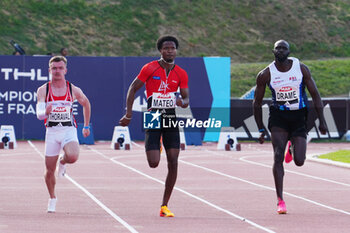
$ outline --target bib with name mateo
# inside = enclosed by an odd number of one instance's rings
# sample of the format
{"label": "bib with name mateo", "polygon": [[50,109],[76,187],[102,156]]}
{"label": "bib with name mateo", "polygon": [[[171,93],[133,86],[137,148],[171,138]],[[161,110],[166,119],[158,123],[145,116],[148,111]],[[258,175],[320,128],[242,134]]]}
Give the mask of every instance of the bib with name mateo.
{"label": "bib with name mateo", "polygon": [[174,92],[170,93],[158,93],[154,92],[152,95],[152,101],[151,108],[154,109],[174,109],[176,106],[176,96]]}

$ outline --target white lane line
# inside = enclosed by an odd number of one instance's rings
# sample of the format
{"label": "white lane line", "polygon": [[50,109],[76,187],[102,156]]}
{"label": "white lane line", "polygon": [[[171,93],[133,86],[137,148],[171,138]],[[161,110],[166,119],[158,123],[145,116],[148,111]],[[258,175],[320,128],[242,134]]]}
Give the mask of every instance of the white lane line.
{"label": "white lane line", "polygon": [[133,141],[130,142],[137,147],[141,148],[145,148],[144,147],[140,145]]}
{"label": "white lane line", "polygon": [[336,166],[344,168],[350,168],[350,164],[348,163],[340,162],[327,159],[319,158],[317,157],[321,154],[317,153],[319,154],[311,154],[307,155],[307,160],[313,161],[314,162],[321,163],[323,164]]}
{"label": "white lane line", "polygon": [[[325,178],[323,178],[298,172],[285,169],[285,172],[287,172],[295,174],[306,177],[311,178],[328,182],[336,184],[345,186],[350,187],[350,184],[345,183]],[[246,159],[248,158],[257,157],[259,156],[245,156],[240,158],[239,159],[239,160],[252,164],[269,168],[272,168],[272,166],[261,163],[248,160]]]}
{"label": "white lane line", "polygon": [[[210,169],[205,167],[188,162],[185,161],[181,159],[178,161],[198,168],[200,168],[209,171],[216,174],[240,181],[268,190],[275,191],[275,188],[270,187],[263,185],[258,184],[253,182],[229,175]],[[295,198],[300,199],[313,204],[332,210],[349,215],[350,215],[350,212],[332,207],[300,196],[287,192],[284,191],[284,194],[288,195]],[[306,176],[308,177],[326,181],[330,182],[347,186],[349,186],[348,184],[318,177],[305,174],[287,170],[284,171],[286,171],[297,174]],[[232,157],[228,155],[223,155],[220,153],[206,149],[203,150],[205,151],[215,155],[219,155],[225,157]],[[249,161],[253,164],[256,164],[262,166],[271,168],[271,166]],[[243,159],[242,161],[246,162],[249,160],[245,161]]]}
{"label": "white lane line", "polygon": [[[210,206],[231,216],[247,223],[255,227],[267,232],[275,232],[254,222],[229,211],[218,206],[195,195],[188,192],[180,188],[176,187],[174,187],[174,189],[183,193],[193,198]],[[114,163],[119,165],[130,170],[143,176],[147,178],[155,181],[163,185],[164,185],[164,182],[158,179],[148,175],[136,169],[118,161],[113,158],[111,158],[107,156],[101,152],[92,148],[90,148],[91,150]]]}
{"label": "white lane line", "polygon": [[[304,173],[294,171],[286,169],[285,168],[285,172],[286,172],[299,175],[311,178],[328,182],[336,184],[341,185],[348,187],[350,187],[350,184],[337,181],[325,178],[323,178],[306,174]],[[249,155],[247,156],[243,156],[238,159],[244,162],[260,166],[270,168],[272,169],[272,166],[261,163],[248,160],[245,158],[262,157],[261,155],[259,156],[253,155]],[[220,153],[213,151],[207,150],[209,149],[203,149],[206,151],[212,154],[221,156],[225,157],[234,158],[231,156],[227,156],[223,155]],[[268,156],[270,155],[265,155]]]}
{"label": "white lane line", "polygon": [[[232,179],[240,181],[246,183],[265,189],[273,191],[275,191],[275,189],[271,187],[255,183],[244,179],[226,174],[215,170],[198,165],[188,162],[181,160],[178,161],[181,162],[191,166],[199,168],[215,174],[219,175]],[[348,215],[350,215],[350,212],[349,212],[339,209],[320,203],[303,197],[287,192],[284,192],[285,195],[291,196],[319,206],[332,210]]]}
{"label": "white lane line", "polygon": [[[120,223],[131,232],[134,233],[138,233],[138,231],[137,231],[131,226],[121,218],[117,215],[100,201],[92,194],[86,189],[78,183],[72,178],[66,174],[65,173],[65,177],[81,190],[89,197],[98,205],[116,220]],[[33,149],[44,159],[45,156],[41,153],[33,143],[29,140],[28,141],[28,142]]]}
{"label": "white lane line", "polygon": [[22,152],[24,153],[12,153],[6,154],[8,153],[4,154],[0,154],[0,157],[15,156],[24,156],[26,152]]}

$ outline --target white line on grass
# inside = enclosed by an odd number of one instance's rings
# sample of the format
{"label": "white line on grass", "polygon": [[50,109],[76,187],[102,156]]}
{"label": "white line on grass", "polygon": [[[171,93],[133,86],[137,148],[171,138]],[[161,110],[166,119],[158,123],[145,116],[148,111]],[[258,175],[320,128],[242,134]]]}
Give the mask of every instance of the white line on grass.
{"label": "white line on grass", "polygon": [[[229,211],[218,206],[195,195],[192,194],[180,188],[176,187],[174,187],[174,189],[183,193],[193,198],[210,206],[231,216],[247,223],[255,227],[267,232],[275,232],[254,222]],[[119,165],[130,170],[139,174],[147,178],[155,181],[159,183],[164,185],[164,182],[158,179],[148,175],[134,168],[127,165],[116,160],[117,156],[116,158],[111,158],[107,156],[101,152],[90,147],[91,150],[114,163]]]}
{"label": "white line on grass", "polygon": [[[86,189],[78,183],[72,178],[66,174],[65,173],[65,177],[76,186],[81,190],[89,197],[98,205],[116,220],[120,223],[131,232],[134,233],[139,233],[135,229],[117,215],[100,201],[92,194]],[[33,149],[43,158],[45,157],[29,139],[28,142]]]}

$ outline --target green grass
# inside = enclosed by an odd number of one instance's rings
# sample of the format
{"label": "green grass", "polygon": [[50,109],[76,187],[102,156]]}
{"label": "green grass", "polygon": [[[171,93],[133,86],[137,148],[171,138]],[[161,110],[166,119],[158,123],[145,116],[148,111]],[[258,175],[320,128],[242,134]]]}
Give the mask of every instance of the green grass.
{"label": "green grass", "polygon": [[349,163],[350,163],[350,150],[340,150],[338,151],[326,154],[321,155],[317,158],[327,159],[340,162]]}
{"label": "green grass", "polygon": [[[350,91],[350,59],[329,59],[325,60],[312,60],[300,61],[308,66],[319,90],[321,97],[329,97],[348,96]],[[239,97],[251,89],[255,84],[257,74],[270,63],[233,63],[231,66],[231,97]],[[266,90],[265,97],[271,97],[270,91]],[[273,59],[271,56],[271,62]]]}
{"label": "green grass", "polygon": [[346,0],[295,0],[292,5],[289,0],[248,0],[244,1],[236,0],[180,0],[174,1],[142,0],[3,0],[0,3],[0,51],[4,54],[11,54],[13,50],[9,44],[9,40],[13,39],[23,46],[29,54],[45,54],[49,52],[58,52],[61,47],[68,47],[71,55],[96,56],[152,56],[156,54],[155,47],[156,39],[165,34],[173,34],[180,39],[180,55],[188,57],[205,56],[230,56],[233,62],[265,62],[270,60],[270,53],[273,43],[277,40],[282,38],[289,41],[296,56],[305,59],[312,59],[342,57],[350,57],[350,30],[349,23],[350,2]]}
{"label": "green grass", "polygon": [[[215,0],[179,0],[175,1],[141,0],[0,0],[0,50],[2,55],[10,55],[14,50],[9,41],[14,40],[20,44],[29,55],[37,54],[58,53],[61,47],[68,47],[69,55],[78,56],[159,56],[155,43],[161,35],[170,34],[179,38],[180,44],[178,56],[190,57],[213,56],[231,57],[232,65],[232,97],[239,97],[255,85],[255,77],[273,58],[271,51],[274,42],[279,39],[284,39],[290,42],[292,55],[299,58],[309,66],[323,97],[349,95],[350,45],[350,0],[296,0],[292,3],[288,0]],[[346,58],[341,60],[336,58]]]}

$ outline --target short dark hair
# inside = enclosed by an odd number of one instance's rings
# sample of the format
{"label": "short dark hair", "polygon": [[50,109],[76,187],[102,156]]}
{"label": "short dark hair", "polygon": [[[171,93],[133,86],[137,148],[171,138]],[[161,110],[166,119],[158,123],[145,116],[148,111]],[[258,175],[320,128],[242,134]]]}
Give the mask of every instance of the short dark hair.
{"label": "short dark hair", "polygon": [[176,49],[178,49],[179,45],[179,43],[177,39],[173,36],[162,36],[164,37],[160,37],[157,41],[157,49],[160,51],[164,42],[167,41],[171,41],[175,43]]}

